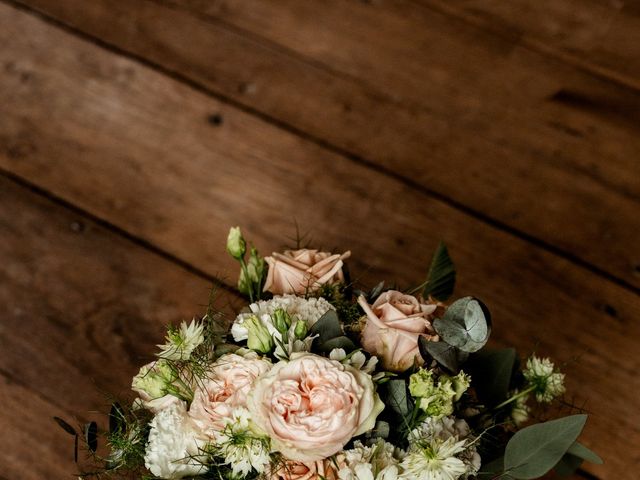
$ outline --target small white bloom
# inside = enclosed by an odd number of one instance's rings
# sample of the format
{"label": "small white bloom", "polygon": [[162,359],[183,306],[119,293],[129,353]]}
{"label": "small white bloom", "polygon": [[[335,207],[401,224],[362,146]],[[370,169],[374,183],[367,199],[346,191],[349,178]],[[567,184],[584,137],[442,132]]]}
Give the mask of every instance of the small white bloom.
{"label": "small white bloom", "polygon": [[533,354],[527,361],[523,374],[528,383],[534,388],[535,397],[538,402],[543,402],[548,403],[565,392],[564,381],[565,375],[556,371],[554,365],[549,358],[538,358]]}
{"label": "small white bloom", "polygon": [[392,444],[380,440],[370,447],[363,445],[360,441],[356,441],[352,449],[343,451],[337,455],[336,464],[339,466],[338,475],[339,480],[394,480],[398,478],[399,471],[398,466],[399,461],[398,458],[402,452],[396,449]]}
{"label": "small white bloom", "polygon": [[216,448],[217,454],[224,458],[226,463],[232,466],[233,476],[245,476],[253,469],[259,473],[264,472],[270,461],[269,455],[270,447],[268,439],[256,433],[252,427],[250,420],[250,414],[246,408],[235,408],[230,417],[225,419],[225,427],[216,437]]}
{"label": "small white bloom", "polygon": [[165,479],[174,479],[201,474],[207,471],[207,467],[203,464],[207,457],[201,454],[205,442],[199,439],[195,428],[187,413],[185,402],[176,402],[158,413],[151,422],[151,427],[145,453],[145,466],[157,477]]}
{"label": "small white bloom", "polygon": [[325,298],[305,298],[290,294],[275,296],[270,300],[265,300],[254,303],[249,306],[251,312],[239,314],[236,319],[231,329],[232,336],[236,342],[247,340],[248,336],[248,330],[243,324],[244,320],[252,315],[257,315],[270,332],[279,339],[282,337],[273,324],[271,316],[277,309],[283,309],[291,316],[293,325],[298,320],[304,321],[309,328],[315,324],[320,317],[325,314],[328,310],[335,309]]}
{"label": "small white bloom", "polygon": [[[530,410],[527,404],[528,399],[530,395],[526,395],[519,397],[515,401],[511,413],[511,418],[517,427],[519,426],[528,420]],[[518,395],[518,390],[516,390],[511,393],[511,397]]]}
{"label": "small white bloom", "polygon": [[204,340],[204,327],[202,323],[193,319],[189,325],[183,321],[178,329],[173,328],[169,330],[166,339],[165,345],[157,345],[162,351],[157,355],[161,358],[169,360],[188,360],[193,352]]}
{"label": "small white bloom", "polygon": [[473,440],[468,438],[470,429],[464,420],[455,420],[452,416],[439,419],[429,418],[422,424],[411,432],[409,438],[410,446],[401,464],[403,471],[399,478],[406,480],[454,480],[467,478],[477,473],[480,467],[480,457],[477,453]]}
{"label": "small white bloom", "polygon": [[339,361],[345,365],[349,365],[359,370],[361,370],[365,373],[372,374],[378,361],[377,357],[373,356],[367,361],[365,355],[359,350],[354,352],[350,355],[347,355],[344,349],[340,348],[335,348],[330,352],[329,357],[330,359]]}

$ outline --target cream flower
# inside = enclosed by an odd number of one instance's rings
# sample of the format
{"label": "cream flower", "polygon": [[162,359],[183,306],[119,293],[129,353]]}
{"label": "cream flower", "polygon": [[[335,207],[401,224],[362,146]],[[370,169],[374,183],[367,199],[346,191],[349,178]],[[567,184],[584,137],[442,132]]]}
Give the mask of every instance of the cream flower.
{"label": "cream flower", "polygon": [[467,423],[463,420],[456,420],[451,417],[446,417],[439,420],[432,418],[427,418],[424,423],[410,433],[409,438],[409,448],[406,455],[401,463],[402,472],[399,478],[403,480],[454,480],[471,476],[476,474],[480,467],[480,457],[477,453],[472,439],[468,438],[470,431]]}
{"label": "cream flower", "polygon": [[145,453],[145,465],[154,476],[165,479],[174,479],[206,473],[207,469],[203,464],[207,457],[201,454],[205,444],[198,436],[197,429],[187,414],[185,403],[180,401],[171,405],[157,414],[150,423],[150,431]]}
{"label": "cream flower", "polygon": [[396,372],[401,372],[406,370],[414,364],[416,358],[420,359],[418,343],[418,338],[422,336],[429,340],[439,340],[430,322],[432,314],[438,309],[438,304],[427,304],[421,303],[413,296],[390,290],[381,294],[371,307],[363,296],[359,297],[358,302],[366,314],[366,323],[361,336],[362,345],[366,351],[381,358],[382,365],[385,369]]}
{"label": "cream flower", "polygon": [[302,249],[281,253],[274,252],[271,257],[266,257],[265,260],[269,267],[264,289],[276,295],[290,293],[294,293],[300,295],[317,290],[320,286],[344,281],[344,276],[342,271],[343,261],[351,255],[349,251],[342,254],[333,254],[316,250]]}
{"label": "cream flower", "polygon": [[548,403],[565,392],[564,381],[565,375],[556,371],[554,365],[549,358],[538,358],[533,354],[527,361],[523,374],[528,383],[533,389],[537,401]]}
{"label": "cream flower", "polygon": [[325,298],[309,298],[307,299],[289,294],[280,296],[274,296],[271,300],[259,301],[250,305],[250,312],[242,313],[237,316],[231,329],[234,340],[237,342],[243,341],[248,339],[248,330],[244,322],[252,316],[258,317],[262,322],[271,334],[281,340],[281,336],[274,325],[271,317],[277,310],[282,309],[292,318],[292,323],[295,324],[296,320],[304,321],[308,327],[313,326],[321,316],[325,314],[328,310],[336,310]]}
{"label": "cream flower", "polygon": [[179,328],[170,328],[167,334],[165,345],[157,345],[162,350],[157,355],[161,358],[174,361],[183,360],[188,360],[193,352],[204,340],[204,327],[201,322],[193,319],[188,326],[186,322],[182,322]]}
{"label": "cream flower", "polygon": [[271,364],[268,360],[261,358],[254,352],[240,351],[241,354],[233,353],[223,355],[211,366],[208,378],[197,387],[189,411],[190,416],[198,427],[210,438],[214,438],[225,426],[225,418],[231,417],[232,412],[235,408],[246,406],[247,397],[257,377],[269,371]]}
{"label": "cream flower", "polygon": [[217,455],[223,457],[225,462],[230,465],[234,476],[240,478],[247,475],[252,469],[259,473],[264,472],[270,461],[269,439],[256,433],[252,427],[249,412],[244,408],[235,408],[230,416],[224,419],[225,428],[217,435],[215,450]]}
{"label": "cream flower", "polygon": [[286,458],[301,462],[310,462],[326,458],[338,452],[353,437],[366,432],[374,427],[376,418],[384,406],[376,394],[374,385],[370,376],[354,368],[329,359],[308,353],[294,353],[290,361],[277,363],[271,370],[256,381],[249,397],[248,406],[255,424],[271,438],[273,450],[281,452]]}
{"label": "cream flower", "polygon": [[138,394],[142,406],[155,414],[171,405],[180,401],[178,397],[170,393],[178,393],[177,388],[173,384],[177,378],[177,374],[170,367],[165,360],[161,359],[141,367],[140,372],[132,379],[132,390]]}
{"label": "cream flower", "polygon": [[269,480],[337,480],[334,464],[331,459],[325,459],[312,462],[299,462],[288,460],[278,467],[272,470],[268,476]]}
{"label": "cream flower", "polygon": [[352,449],[343,451],[336,456],[336,462],[339,468],[338,473],[339,480],[393,480],[397,479],[399,472],[398,460],[397,455],[400,452],[391,444],[380,440],[372,446],[366,446],[356,440]]}

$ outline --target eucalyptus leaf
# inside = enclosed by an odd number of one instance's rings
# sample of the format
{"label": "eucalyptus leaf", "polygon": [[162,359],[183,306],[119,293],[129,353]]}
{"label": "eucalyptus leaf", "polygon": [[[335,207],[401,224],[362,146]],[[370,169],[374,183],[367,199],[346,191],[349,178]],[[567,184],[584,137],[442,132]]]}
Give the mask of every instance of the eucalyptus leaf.
{"label": "eucalyptus leaf", "polygon": [[421,336],[418,340],[420,354],[425,360],[429,357],[433,358],[436,362],[451,372],[456,374],[459,370],[459,361],[458,359],[460,351],[455,347],[450,345],[445,342],[432,342]]}
{"label": "eucalyptus leaf", "polygon": [[407,394],[407,388],[405,380],[401,379],[391,379],[386,384],[386,389],[387,397],[384,403],[390,407],[394,411],[404,418],[410,414],[412,409],[411,407],[410,400]]}
{"label": "eucalyptus leaf", "polygon": [[507,444],[505,452],[505,470],[511,476],[517,479],[532,479],[537,478],[545,474],[555,466],[576,440],[582,430],[588,415],[579,414],[530,426],[518,431]]}
{"label": "eucalyptus leaf", "polygon": [[575,456],[595,464],[602,464],[603,460],[595,453],[591,450],[580,443],[576,442],[568,449],[567,453]]}
{"label": "eucalyptus leaf", "polygon": [[566,453],[553,468],[555,472],[559,475],[564,477],[568,477],[574,474],[578,468],[582,465],[583,459],[571,454]]}
{"label": "eucalyptus leaf", "polygon": [[506,399],[509,391],[510,384],[517,358],[516,350],[512,348],[498,350],[483,350],[472,355],[466,369],[471,376],[471,381],[482,403],[489,407],[497,405]]}
{"label": "eucalyptus leaf", "polygon": [[98,444],[97,435],[97,425],[95,421],[93,421],[84,425],[84,434],[86,443],[89,449],[94,453],[97,449]]}
{"label": "eucalyptus leaf", "polygon": [[332,338],[323,343],[319,344],[317,348],[321,352],[331,352],[331,350],[338,348],[344,349],[346,353],[348,353],[356,349],[354,342],[346,336],[342,335],[342,336]]}
{"label": "eucalyptus leaf", "polygon": [[62,429],[71,435],[77,435],[77,433],[75,429],[68,423],[60,417],[54,416],[53,419]]}
{"label": "eucalyptus leaf", "polygon": [[317,339],[318,344],[322,344],[336,337],[344,336],[343,335],[342,327],[337,314],[335,310],[329,310],[309,329],[309,335],[318,335]]}
{"label": "eucalyptus leaf", "polygon": [[428,274],[427,282],[423,291],[423,295],[425,298],[429,296],[441,301],[447,300],[452,294],[454,290],[456,278],[456,271],[445,244],[440,242],[434,254]]}
{"label": "eucalyptus leaf", "polygon": [[503,473],[504,469],[504,456],[501,456],[488,463],[482,465],[480,470],[477,475],[481,477],[488,476],[492,478],[499,475]]}
{"label": "eucalyptus leaf", "polygon": [[433,324],[436,331],[446,343],[466,352],[472,353],[478,351],[485,345],[489,338],[491,329],[491,316],[486,306],[479,300],[473,297],[464,297],[452,303],[448,308],[442,318],[436,319]]}

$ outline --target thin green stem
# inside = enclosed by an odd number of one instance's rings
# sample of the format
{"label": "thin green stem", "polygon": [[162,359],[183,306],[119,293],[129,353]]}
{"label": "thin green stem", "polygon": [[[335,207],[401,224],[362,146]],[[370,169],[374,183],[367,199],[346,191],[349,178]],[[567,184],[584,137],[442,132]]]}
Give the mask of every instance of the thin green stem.
{"label": "thin green stem", "polygon": [[495,410],[499,409],[517,400],[522,397],[527,395],[533,391],[534,391],[536,387],[535,386],[531,386],[526,389],[522,391],[511,397],[495,407]]}
{"label": "thin green stem", "polygon": [[244,275],[245,279],[249,284],[249,286],[248,290],[251,303],[255,302],[254,301],[253,285],[251,283],[246,262],[245,262],[244,258],[240,258],[239,261],[241,265],[242,271]]}

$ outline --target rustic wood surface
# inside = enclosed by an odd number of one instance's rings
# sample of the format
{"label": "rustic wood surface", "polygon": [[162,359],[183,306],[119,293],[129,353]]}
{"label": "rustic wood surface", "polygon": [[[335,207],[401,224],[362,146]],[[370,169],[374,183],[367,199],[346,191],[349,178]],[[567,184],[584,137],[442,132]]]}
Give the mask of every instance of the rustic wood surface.
{"label": "rustic wood surface", "polygon": [[[640,198],[638,58],[633,40],[638,10],[596,2],[558,1],[549,19],[536,2],[406,1],[136,1],[23,0],[0,3],[0,256],[4,264],[0,294],[6,313],[0,329],[1,423],[4,478],[64,478],[73,471],[70,439],[49,420],[52,415],[87,417],[105,405],[103,391],[122,392],[161,334],[161,325],[200,313],[212,278],[232,286],[235,270],[222,251],[228,226],[240,224],[263,253],[280,248],[295,233],[294,220],[322,247],[353,250],[351,271],[366,284],[389,278],[405,286],[422,280],[430,252],[441,238],[447,242],[460,270],[458,294],[476,294],[489,304],[495,316],[494,343],[550,355],[567,364],[568,385],[577,402],[592,413],[583,441],[606,458],[603,466],[586,465],[582,477],[605,479],[634,478],[640,466],[640,356],[635,348],[640,335],[640,229],[637,204]],[[607,18],[615,33],[594,19]],[[228,290],[224,302],[238,302]]]}

